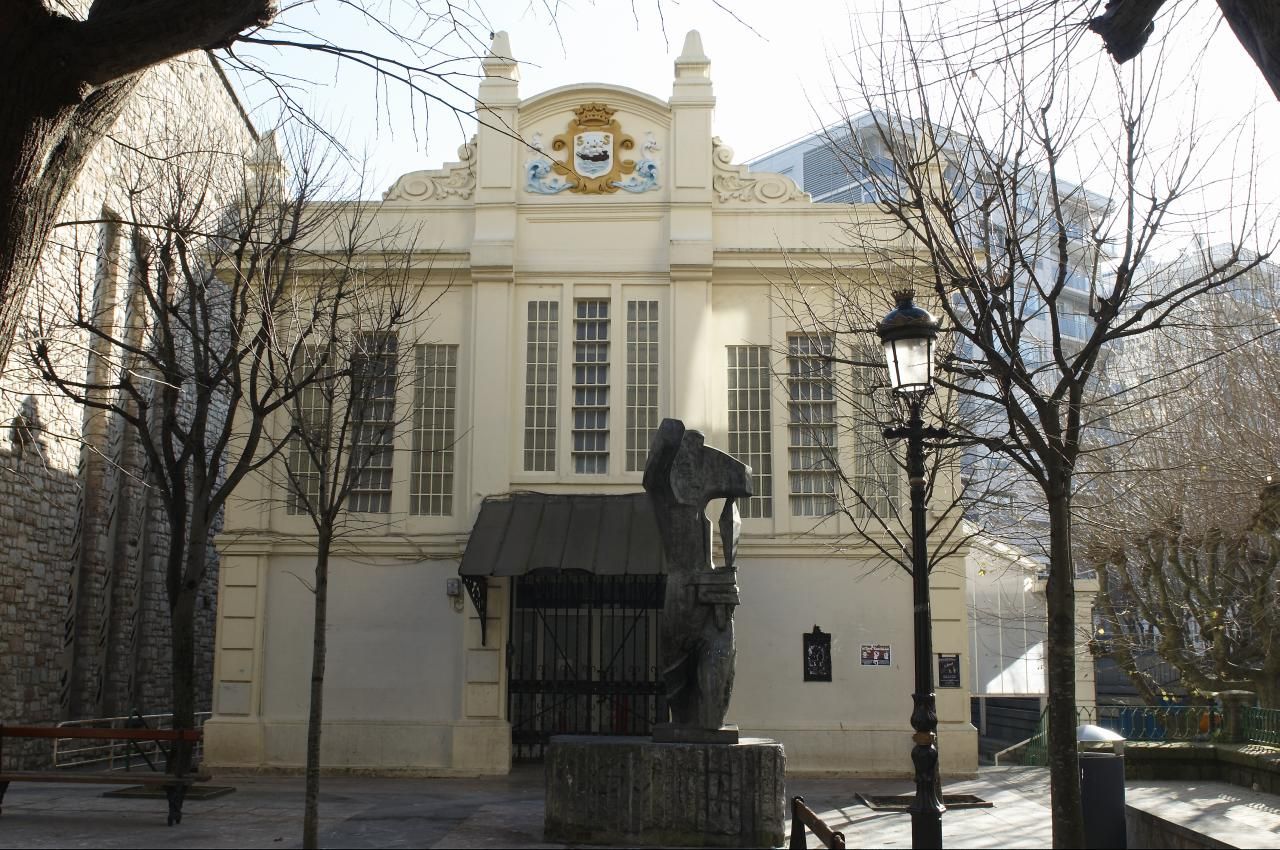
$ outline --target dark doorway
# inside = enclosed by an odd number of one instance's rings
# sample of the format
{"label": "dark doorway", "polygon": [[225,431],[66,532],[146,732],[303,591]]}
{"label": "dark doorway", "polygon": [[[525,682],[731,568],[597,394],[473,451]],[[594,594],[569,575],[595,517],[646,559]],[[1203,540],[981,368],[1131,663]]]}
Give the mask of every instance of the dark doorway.
{"label": "dark doorway", "polygon": [[657,643],[664,596],[665,575],[602,576],[580,571],[532,572],[512,579],[510,634],[508,645],[508,716],[512,725],[513,761],[540,761],[551,734],[615,735],[648,735],[666,708],[658,680]]}

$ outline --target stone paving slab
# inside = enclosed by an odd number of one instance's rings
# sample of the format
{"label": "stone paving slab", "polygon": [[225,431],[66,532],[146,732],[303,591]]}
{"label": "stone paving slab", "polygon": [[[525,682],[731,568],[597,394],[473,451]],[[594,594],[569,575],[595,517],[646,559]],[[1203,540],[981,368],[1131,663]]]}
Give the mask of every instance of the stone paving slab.
{"label": "stone paving slab", "polygon": [[[1047,770],[1032,768],[994,768],[982,770],[978,779],[945,783],[944,793],[974,794],[995,804],[992,808],[947,811],[943,816],[943,842],[947,848],[1051,847],[1051,837]],[[876,812],[853,800],[852,792],[891,795],[914,793],[914,783],[902,780],[831,779],[801,779],[788,780],[788,796],[799,794],[804,797],[807,805],[835,830],[843,832],[850,847],[911,847],[911,823],[909,814],[895,812]],[[808,847],[822,847],[815,836],[809,835]]]}
{"label": "stone paving slab", "polygon": [[[72,847],[137,848],[293,848],[300,847],[303,785],[301,777],[232,777],[220,774],[215,781],[238,788],[226,797],[186,802],[182,825],[166,827],[164,801],[101,797],[104,787],[13,783],[5,796],[0,824],[0,848],[49,848]],[[519,768],[509,777],[477,779],[415,779],[326,777],[322,784],[322,844],[327,847],[558,848],[542,840],[543,788],[541,768]],[[943,832],[947,848],[1050,847],[1051,841],[1047,770],[1035,768],[984,768],[977,779],[946,784],[946,792],[975,794],[993,802],[994,808],[950,811],[944,815]],[[791,778],[787,781],[787,796],[798,794],[854,847],[910,847],[910,816],[905,814],[873,811],[855,801],[854,793],[909,794],[914,785],[902,780]],[[1176,818],[1222,814],[1260,836],[1275,835],[1262,846],[1280,847],[1280,798],[1218,783],[1131,782],[1128,787],[1129,801],[1163,805]],[[809,847],[821,846],[810,835]]]}
{"label": "stone paving slab", "polygon": [[1126,804],[1132,807],[1137,807],[1161,819],[1194,830],[1232,847],[1280,847],[1280,799],[1274,795],[1219,782],[1181,781],[1144,781],[1136,787],[1126,787]]}

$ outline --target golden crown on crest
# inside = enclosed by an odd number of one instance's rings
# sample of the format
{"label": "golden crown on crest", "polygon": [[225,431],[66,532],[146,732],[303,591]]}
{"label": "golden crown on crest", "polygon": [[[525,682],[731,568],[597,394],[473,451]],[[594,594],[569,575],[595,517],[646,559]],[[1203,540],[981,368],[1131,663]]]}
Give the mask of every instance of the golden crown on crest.
{"label": "golden crown on crest", "polygon": [[607,126],[611,123],[616,110],[602,103],[595,102],[582,105],[573,111],[580,126],[585,127]]}

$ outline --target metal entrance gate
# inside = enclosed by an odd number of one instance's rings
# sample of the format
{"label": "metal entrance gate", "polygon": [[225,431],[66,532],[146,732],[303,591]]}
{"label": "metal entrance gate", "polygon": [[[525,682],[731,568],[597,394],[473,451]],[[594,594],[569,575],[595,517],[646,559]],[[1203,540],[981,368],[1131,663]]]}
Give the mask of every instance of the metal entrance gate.
{"label": "metal entrance gate", "polygon": [[531,573],[513,578],[508,656],[508,716],[512,726],[513,760],[540,761],[551,734],[649,735],[656,720],[667,712],[657,673],[659,622],[664,599],[665,575],[600,576],[578,571],[545,574]]}

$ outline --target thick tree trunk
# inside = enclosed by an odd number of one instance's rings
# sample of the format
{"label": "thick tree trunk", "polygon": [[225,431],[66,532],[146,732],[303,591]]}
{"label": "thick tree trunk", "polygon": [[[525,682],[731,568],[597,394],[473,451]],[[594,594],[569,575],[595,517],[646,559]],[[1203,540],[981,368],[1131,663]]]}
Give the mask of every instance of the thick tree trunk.
{"label": "thick tree trunk", "polygon": [[320,752],[323,710],[323,691],[326,648],[328,563],[331,537],[322,531],[319,537],[315,575],[313,651],[308,726],[306,763],[303,848],[318,848],[318,801],[320,781]]}
{"label": "thick tree trunk", "polygon": [[[1280,100],[1280,9],[1274,0],[1216,0],[1222,14],[1243,47],[1256,64],[1275,96]],[[1154,29],[1154,19],[1166,0],[1108,0],[1104,13],[1089,20],[1089,27],[1102,38],[1105,47],[1119,64],[1132,59],[1142,51]]]}
{"label": "thick tree trunk", "polygon": [[1218,0],[1218,4],[1225,19],[1261,72],[1276,98],[1280,100],[1280,9],[1274,0]]}
{"label": "thick tree trunk", "polygon": [[0,28],[0,77],[6,80],[7,95],[0,99],[0,369],[8,356],[25,297],[34,280],[43,248],[68,194],[95,145],[115,121],[137,82],[136,76],[113,83],[82,96],[81,86],[58,73],[32,44],[52,33],[53,26],[32,24],[28,27]]}
{"label": "thick tree trunk", "polygon": [[1050,561],[1047,593],[1048,625],[1047,634],[1048,754],[1051,788],[1051,810],[1054,848],[1076,848],[1085,846],[1081,810],[1080,777],[1076,747],[1075,603],[1074,588],[1074,572],[1071,549],[1071,516],[1070,483],[1068,479],[1051,484],[1048,501],[1050,533]]}
{"label": "thick tree trunk", "polygon": [[1280,653],[1273,652],[1266,656],[1258,675],[1254,676],[1252,688],[1257,696],[1259,707],[1270,709],[1280,708]]}
{"label": "thick tree trunk", "polygon": [[181,0],[95,1],[83,22],[50,10],[39,0],[4,0],[0,21],[0,78],[5,82],[5,96],[0,98],[0,369],[9,354],[24,298],[34,279],[40,255],[70,189],[79,176],[90,153],[119,116],[143,70],[191,50],[228,43],[249,26],[267,24],[277,11],[275,0],[210,0],[195,4]]}

